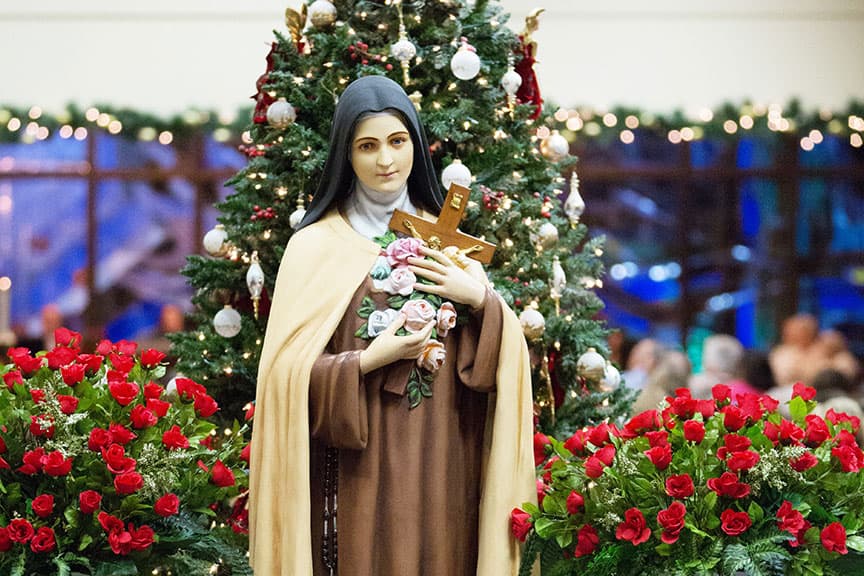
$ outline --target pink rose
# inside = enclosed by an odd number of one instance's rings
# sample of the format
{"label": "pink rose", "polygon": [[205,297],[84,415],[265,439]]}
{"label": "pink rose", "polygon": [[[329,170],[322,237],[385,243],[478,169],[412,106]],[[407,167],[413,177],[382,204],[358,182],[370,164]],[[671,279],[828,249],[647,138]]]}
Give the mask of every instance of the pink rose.
{"label": "pink rose", "polygon": [[437,330],[440,338],[446,337],[449,331],[455,327],[457,315],[455,308],[451,302],[444,302],[441,306],[437,313]]}
{"label": "pink rose", "polygon": [[436,340],[430,340],[426,345],[423,351],[417,360],[417,365],[428,371],[433,373],[438,371],[444,363],[446,356],[446,351],[442,343]]}
{"label": "pink rose", "polygon": [[430,321],[434,319],[436,315],[436,311],[432,305],[425,300],[419,299],[407,301],[400,310],[406,317],[404,326],[407,331],[413,333],[422,331]]}
{"label": "pink rose", "polygon": [[421,257],[420,253],[421,241],[414,238],[403,238],[395,241],[388,245],[385,252],[388,262],[392,267],[404,267],[408,265],[407,259],[413,257]]}
{"label": "pink rose", "polygon": [[412,271],[407,268],[394,268],[391,272],[388,278],[381,283],[381,288],[386,292],[390,294],[398,294],[404,296],[408,296],[412,294],[414,290],[414,285],[417,281],[416,275]]}

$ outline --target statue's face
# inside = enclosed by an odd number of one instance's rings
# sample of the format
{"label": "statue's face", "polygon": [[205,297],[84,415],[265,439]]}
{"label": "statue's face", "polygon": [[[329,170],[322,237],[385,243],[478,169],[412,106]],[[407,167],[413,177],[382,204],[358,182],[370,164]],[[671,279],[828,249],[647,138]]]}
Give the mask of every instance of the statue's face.
{"label": "statue's face", "polygon": [[369,117],[360,121],[356,126],[351,152],[351,163],[356,176],[366,187],[379,192],[390,193],[398,193],[406,183],[413,167],[413,145],[408,131],[399,117],[390,114]]}

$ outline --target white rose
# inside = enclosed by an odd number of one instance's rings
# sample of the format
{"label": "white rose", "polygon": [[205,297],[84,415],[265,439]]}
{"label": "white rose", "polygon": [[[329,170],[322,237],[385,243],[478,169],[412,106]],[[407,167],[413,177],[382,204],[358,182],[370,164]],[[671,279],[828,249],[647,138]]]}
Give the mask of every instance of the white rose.
{"label": "white rose", "polygon": [[376,310],[371,313],[367,321],[367,332],[369,337],[374,338],[386,329],[396,318],[399,314],[399,312],[393,309],[388,309],[384,310]]}
{"label": "white rose", "polygon": [[392,271],[387,279],[382,284],[383,290],[391,294],[399,294],[403,296],[408,296],[414,292],[414,285],[417,281],[416,275],[410,270],[406,268],[397,268]]}
{"label": "white rose", "polygon": [[446,356],[446,351],[444,345],[440,342],[436,340],[430,340],[417,360],[418,366],[432,373],[437,372],[445,362]]}
{"label": "white rose", "polygon": [[403,306],[401,312],[406,316],[405,328],[408,332],[413,333],[420,332],[426,327],[429,322],[434,320],[436,316],[436,310],[430,303],[425,300],[419,299],[407,301]]}

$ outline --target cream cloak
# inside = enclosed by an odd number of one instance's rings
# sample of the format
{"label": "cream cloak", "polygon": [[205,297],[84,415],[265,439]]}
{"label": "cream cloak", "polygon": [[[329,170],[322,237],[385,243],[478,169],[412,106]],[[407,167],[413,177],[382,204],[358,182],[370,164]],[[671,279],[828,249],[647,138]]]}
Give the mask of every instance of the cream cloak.
{"label": "cream cloak", "polygon": [[[259,367],[251,458],[250,497],[250,562],[259,576],[310,576],[312,572],[309,465],[308,384],[313,363],[320,356],[344,314],[356,290],[366,277],[379,253],[379,246],[356,233],[335,209],[330,211],[319,221],[298,231],[288,244],[281,261]],[[532,435],[532,393],[528,352],[517,317],[504,305],[503,324],[495,393],[490,396],[485,436],[479,524],[478,576],[514,576],[518,573],[519,547],[509,528],[510,511],[524,502],[536,500]]]}

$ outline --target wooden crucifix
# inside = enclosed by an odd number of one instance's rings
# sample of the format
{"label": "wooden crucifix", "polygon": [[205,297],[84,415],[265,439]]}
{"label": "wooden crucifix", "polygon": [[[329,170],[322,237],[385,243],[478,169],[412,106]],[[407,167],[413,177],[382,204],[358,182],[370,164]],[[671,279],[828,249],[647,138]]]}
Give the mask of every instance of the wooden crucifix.
{"label": "wooden crucifix", "polygon": [[495,245],[459,231],[458,226],[462,219],[469,198],[470,190],[456,183],[452,183],[436,223],[417,216],[396,209],[389,224],[389,229],[411,235],[426,242],[431,249],[438,250],[454,245],[462,253],[484,264],[490,263],[496,247]]}

